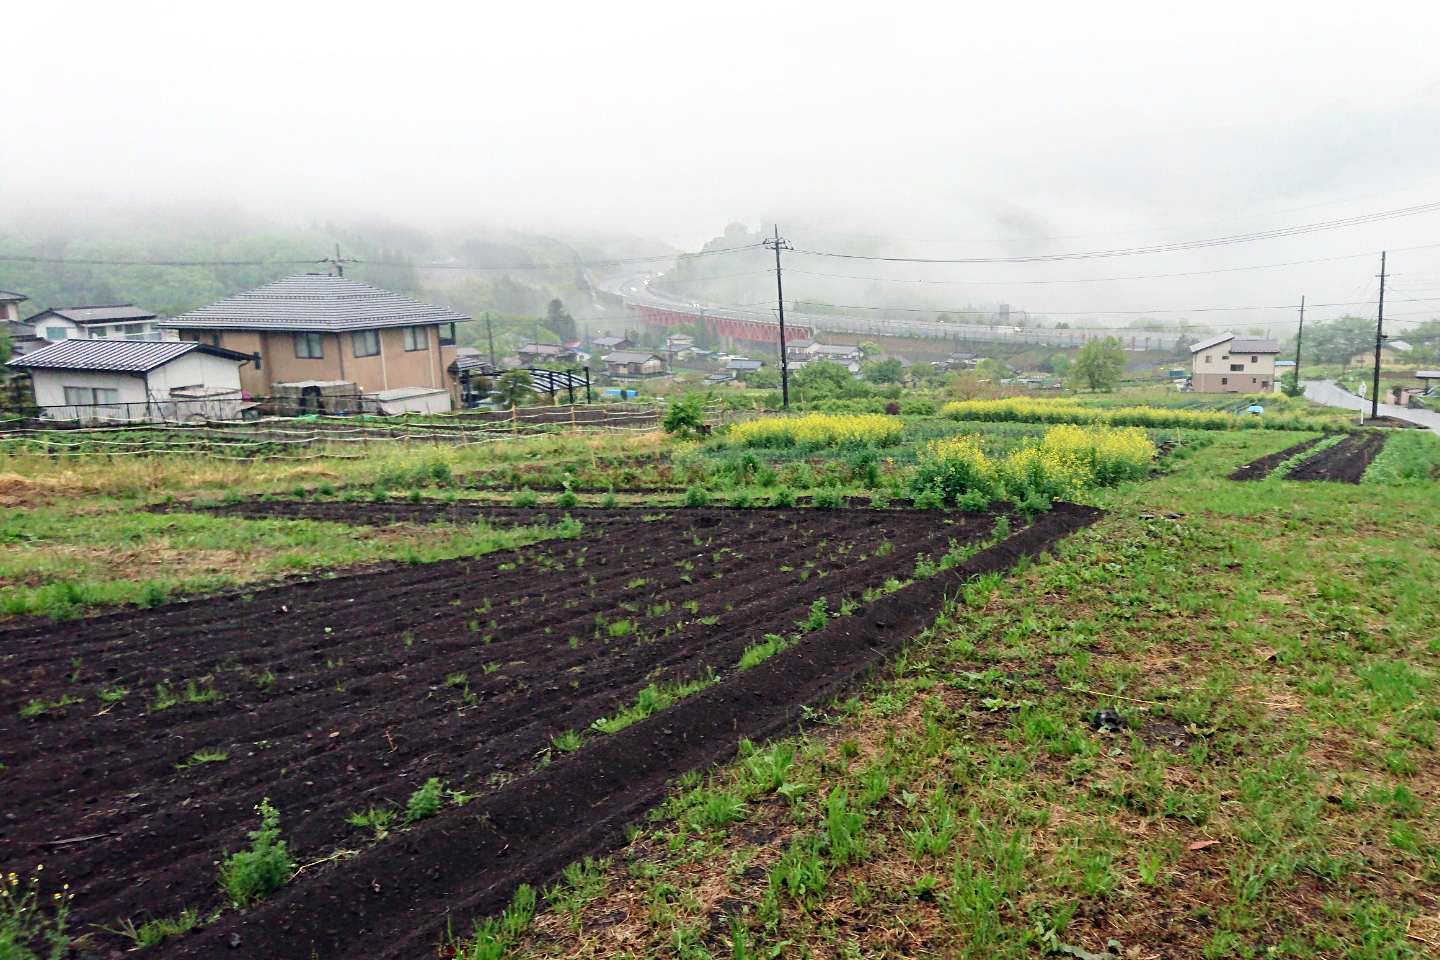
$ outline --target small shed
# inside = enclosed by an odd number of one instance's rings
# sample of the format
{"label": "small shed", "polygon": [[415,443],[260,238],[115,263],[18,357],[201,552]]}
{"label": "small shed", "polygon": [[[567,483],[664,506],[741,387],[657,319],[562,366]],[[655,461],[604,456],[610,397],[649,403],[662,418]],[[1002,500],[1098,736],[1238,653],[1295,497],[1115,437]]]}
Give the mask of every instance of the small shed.
{"label": "small shed", "polygon": [[605,352],[627,350],[633,347],[633,343],[628,339],[622,336],[611,336],[607,335],[592,338],[591,342],[596,350]]}
{"label": "small shed", "polygon": [[11,360],[8,366],[29,372],[40,414],[49,419],[92,421],[138,421],[189,419],[196,415],[229,420],[238,416],[242,400],[238,367],[252,360],[248,355],[196,342],[116,339],[65,339]]}

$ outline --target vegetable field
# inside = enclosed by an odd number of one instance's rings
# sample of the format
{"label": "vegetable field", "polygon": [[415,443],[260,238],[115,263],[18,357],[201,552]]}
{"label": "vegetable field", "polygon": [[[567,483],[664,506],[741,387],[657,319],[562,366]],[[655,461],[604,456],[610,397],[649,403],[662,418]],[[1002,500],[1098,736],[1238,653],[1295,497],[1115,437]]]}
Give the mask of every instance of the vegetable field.
{"label": "vegetable field", "polygon": [[[468,917],[504,902],[519,880],[535,881],[616,834],[616,810],[631,816],[695,759],[688,749],[722,755],[743,735],[762,735],[797,708],[784,685],[815,670],[833,686],[831,656],[852,674],[932,619],[937,597],[906,599],[914,589],[941,590],[922,578],[965,559],[995,531],[993,515],[856,511],[591,511],[584,535],[469,559],[408,565],[60,624],[23,625],[0,632],[0,740],[5,747],[7,807],[28,812],[3,824],[0,863],[45,863],[47,881],[67,882],[75,899],[72,925],[95,925],[97,943],[126,944],[115,931],[161,918],[210,917],[228,905],[217,882],[217,864],[257,827],[256,807],[268,799],[298,870],[284,890],[251,911],[225,944],[238,956],[374,955],[313,899],[335,884],[371,890],[362,912],[372,922],[435,943],[447,909]],[[428,875],[457,866],[447,835],[501,829],[511,830],[495,859],[464,863],[465,893],[420,906],[412,900]],[[610,817],[589,824],[570,806],[562,823],[531,815],[538,785],[567,770],[571,792],[599,788]],[[997,570],[1094,516],[1060,506],[987,561]],[[721,698],[704,715],[724,736],[662,722],[641,746],[615,739],[700,695]],[[215,955],[226,920],[174,945],[189,955]],[[771,675],[788,678],[763,696],[735,686]],[[839,629],[851,642],[810,641]],[[659,774],[649,766],[651,755],[672,757]],[[365,523],[367,504],[330,504],[352,510]],[[674,755],[652,738],[676,738]],[[608,772],[584,765],[604,754]]]}

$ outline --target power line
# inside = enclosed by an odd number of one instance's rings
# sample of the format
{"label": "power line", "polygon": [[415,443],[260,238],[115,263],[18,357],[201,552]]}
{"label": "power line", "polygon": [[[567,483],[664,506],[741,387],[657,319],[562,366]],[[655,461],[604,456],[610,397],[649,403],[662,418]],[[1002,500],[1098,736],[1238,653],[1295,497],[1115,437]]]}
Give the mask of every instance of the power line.
{"label": "power line", "polygon": [[[763,244],[757,243],[744,246],[699,252],[587,261],[579,260],[548,264],[525,264],[482,266],[474,266],[463,264],[420,264],[401,261],[371,260],[350,261],[370,266],[410,267],[419,270],[445,269],[478,271],[497,270],[551,270],[578,267],[614,266],[630,264],[688,260],[701,257],[725,254],[760,248]],[[221,261],[154,260],[69,258],[11,255],[0,255],[0,262],[88,266],[124,266],[182,268],[221,267],[291,267],[330,263],[330,259],[310,260]]]}
{"label": "power line", "polygon": [[[1037,315],[1077,316],[1179,314],[1217,312],[1237,312],[1267,310],[1295,310],[1298,304],[1252,306],[1173,308],[1134,310],[1098,310],[1066,311],[1036,310],[1030,312]],[[844,304],[835,304],[801,299],[796,302],[802,305],[828,308],[913,313],[974,312],[953,308],[922,308],[871,306]],[[1307,308],[1370,305],[1371,300],[1307,304]],[[1391,299],[1391,303],[1440,301],[1440,296],[1402,300]],[[774,305],[775,301],[770,300],[740,306]]]}
{"label": "power line", "polygon": [[[1368,258],[1375,254],[1369,252],[1358,254],[1247,266],[1161,274],[1042,280],[963,280],[873,277],[800,270],[792,267],[790,272],[807,276],[877,282],[906,283],[929,285],[1040,285],[1165,279],[1208,275]],[[1410,250],[1440,247],[1440,244],[1427,244],[1403,249]]]}
{"label": "power line", "polygon": [[1137,247],[1057,254],[1010,257],[938,258],[888,257],[799,249],[795,253],[806,255],[877,262],[944,264],[1023,263],[1110,258],[1183,251],[1301,235],[1440,211],[1440,201],[1334,220],[1223,237]]}

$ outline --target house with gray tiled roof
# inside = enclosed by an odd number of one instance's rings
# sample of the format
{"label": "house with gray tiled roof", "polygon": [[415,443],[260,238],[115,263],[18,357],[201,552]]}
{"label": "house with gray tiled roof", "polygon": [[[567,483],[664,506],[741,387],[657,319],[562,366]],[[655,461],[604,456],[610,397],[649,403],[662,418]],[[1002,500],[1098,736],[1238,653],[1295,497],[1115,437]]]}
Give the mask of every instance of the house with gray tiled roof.
{"label": "house with gray tiled roof", "polygon": [[231,419],[238,415],[242,399],[239,369],[250,360],[249,356],[192,340],[64,339],[11,360],[7,366],[30,374],[36,403],[46,418],[65,420],[172,420],[200,416],[210,419]]}
{"label": "house with gray tiled roof", "polygon": [[167,335],[156,326],[157,314],[129,303],[49,308],[26,319],[25,323],[33,328],[35,335],[51,343],[69,339],[164,339]]}
{"label": "house with gray tiled roof", "polygon": [[[358,395],[394,398],[403,394],[416,409],[435,410],[437,390],[454,397],[455,383],[449,370],[455,358],[455,324],[472,319],[450,308],[422,302],[354,280],[328,274],[301,274],[282,279],[161,322],[163,327],[178,331],[182,339],[206,343],[251,356],[254,362],[241,370],[244,389],[257,398],[290,394],[296,384],[330,383],[333,393],[348,383]],[[414,399],[417,390],[427,395],[423,401]]]}

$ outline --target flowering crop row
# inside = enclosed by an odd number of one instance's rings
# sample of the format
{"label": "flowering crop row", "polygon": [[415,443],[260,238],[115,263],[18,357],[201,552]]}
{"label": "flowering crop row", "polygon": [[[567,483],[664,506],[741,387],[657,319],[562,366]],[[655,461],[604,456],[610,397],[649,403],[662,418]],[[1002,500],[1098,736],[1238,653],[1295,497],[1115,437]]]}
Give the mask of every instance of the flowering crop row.
{"label": "flowering crop row", "polygon": [[768,417],[739,423],[730,428],[727,439],[731,445],[766,448],[789,448],[818,449],[830,447],[890,446],[898,442],[903,431],[903,422],[895,417],[878,414],[832,414],[812,413],[796,417]]}
{"label": "flowering crop row", "polygon": [[940,411],[942,415],[958,420],[1011,422],[1096,424],[1153,428],[1182,428],[1214,430],[1252,429],[1257,428],[1305,430],[1325,429],[1329,424],[1297,416],[1239,415],[1221,412],[1172,409],[1139,406],[1104,408],[1084,406],[1058,398],[1035,398],[1025,397],[990,400],[957,401],[945,404]]}
{"label": "flowering crop row", "polygon": [[996,499],[1010,499],[1013,503],[1040,506],[1058,498],[1071,498],[1086,487],[1112,484],[1143,476],[1156,455],[1156,448],[1143,431],[1136,428],[1061,425],[1050,428],[1039,441],[1026,441],[1002,458],[992,458],[984,452],[979,436],[962,435],[931,441],[911,480],[917,497],[957,503],[968,508],[979,508]]}

